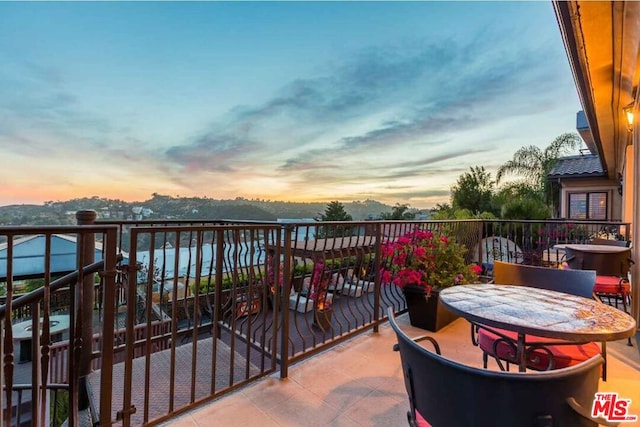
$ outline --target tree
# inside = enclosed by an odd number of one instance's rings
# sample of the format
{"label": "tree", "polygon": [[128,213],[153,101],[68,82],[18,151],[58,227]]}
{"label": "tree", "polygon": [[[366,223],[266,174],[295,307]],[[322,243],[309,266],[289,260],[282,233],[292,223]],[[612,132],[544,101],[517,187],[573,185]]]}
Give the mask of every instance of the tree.
{"label": "tree", "polygon": [[431,210],[431,219],[436,220],[441,220],[450,219],[454,218],[454,210],[448,202],[443,204],[438,204],[433,208]]}
{"label": "tree", "polygon": [[470,219],[494,219],[497,217],[494,213],[486,211],[480,212],[473,212],[465,208],[460,208],[456,209],[447,203],[443,204],[438,204],[433,208],[431,210],[431,220],[448,220],[455,219],[453,220]]}
{"label": "tree", "polygon": [[380,216],[382,220],[408,220],[415,219],[415,213],[409,211],[410,205],[406,204],[402,204],[396,203],[391,212],[382,212]]}
{"label": "tree", "polygon": [[491,178],[491,174],[485,170],[484,166],[471,166],[469,172],[462,174],[458,179],[455,185],[451,187],[451,194],[452,206],[454,210],[467,209],[477,215],[483,212],[497,213],[493,201],[495,183]]}
{"label": "tree", "polygon": [[44,286],[45,283],[44,278],[36,278],[34,279],[29,279],[25,280],[24,293],[28,293],[39,288]]}
{"label": "tree", "polygon": [[547,177],[552,168],[556,165],[559,158],[568,154],[580,146],[581,140],[578,134],[574,133],[564,133],[557,137],[543,150],[538,147],[533,145],[520,148],[514,155],[512,159],[500,166],[496,175],[496,181],[499,183],[501,179],[507,175],[512,174],[519,176],[526,182],[528,182],[543,195],[543,199],[548,206],[554,209],[558,204],[559,191],[557,183],[548,181]]}
{"label": "tree", "polygon": [[[332,201],[327,206],[324,214],[320,214],[320,221],[352,221],[352,216],[347,213],[342,203],[338,201]],[[337,237],[344,237],[352,235],[352,227],[338,225],[336,226],[318,227],[317,234],[318,238]]]}
{"label": "tree", "polygon": [[341,202],[337,201],[331,201],[327,206],[324,214],[320,214],[321,221],[352,221],[352,216],[348,214],[345,210],[344,206]]}
{"label": "tree", "polygon": [[538,198],[533,198],[529,199],[524,198],[520,199],[511,199],[502,206],[501,217],[504,219],[538,220],[546,219],[549,215],[549,211],[548,207],[543,201]]}
{"label": "tree", "polygon": [[501,218],[506,219],[526,219],[530,220],[541,219],[545,219],[549,217],[549,208],[546,203],[542,193],[537,189],[525,182],[512,182],[504,185],[494,197],[495,203],[501,207]]}

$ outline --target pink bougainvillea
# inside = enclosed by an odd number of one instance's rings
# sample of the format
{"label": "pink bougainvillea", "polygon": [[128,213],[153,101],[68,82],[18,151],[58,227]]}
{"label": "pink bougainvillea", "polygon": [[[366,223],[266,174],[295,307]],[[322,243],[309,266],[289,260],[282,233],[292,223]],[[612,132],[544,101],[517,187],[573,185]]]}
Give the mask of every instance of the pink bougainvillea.
{"label": "pink bougainvillea", "polygon": [[482,270],[480,266],[473,264],[467,265],[463,256],[466,251],[465,247],[459,244],[452,238],[440,231],[421,230],[417,228],[394,241],[388,242],[382,246],[383,266],[380,272],[382,283],[395,285],[401,288],[412,285],[425,288],[428,293],[433,289],[474,282]]}

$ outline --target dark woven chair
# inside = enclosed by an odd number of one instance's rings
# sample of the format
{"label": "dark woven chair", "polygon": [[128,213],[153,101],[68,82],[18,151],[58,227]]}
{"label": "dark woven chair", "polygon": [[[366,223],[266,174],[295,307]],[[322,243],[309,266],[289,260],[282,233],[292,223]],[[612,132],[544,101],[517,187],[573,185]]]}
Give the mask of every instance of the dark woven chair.
{"label": "dark woven chair", "polygon": [[[631,250],[614,253],[601,253],[585,252],[566,247],[566,262],[570,268],[584,270],[595,270],[597,274],[594,292],[602,301],[606,299],[609,304],[613,301],[617,309],[618,307],[620,302],[624,311],[627,312],[627,307],[631,305],[631,285],[628,279],[628,274],[633,261],[631,258]],[[628,241],[623,241],[603,239],[593,239],[591,243],[595,245],[600,245],[624,247],[628,247]]]}
{"label": "dark woven chair", "polygon": [[497,284],[526,286],[555,291],[562,292],[587,298],[592,298],[596,277],[596,272],[587,269],[571,270],[533,266],[496,261],[494,265],[494,282]]}
{"label": "dark woven chair", "polygon": [[616,240],[600,238],[593,238],[590,242],[590,244],[599,245],[604,245],[622,247],[630,247],[630,245],[631,241],[627,240]]}
{"label": "dark woven chair", "polygon": [[[557,291],[592,299],[596,275],[594,271],[578,270],[565,270],[508,263],[496,261],[494,265],[494,277],[495,283],[505,285],[519,285]],[[601,353],[606,361],[606,344],[602,343],[602,350],[596,343],[587,343],[577,344],[569,341],[539,337],[527,335],[526,350],[527,369],[542,370],[563,368],[580,363],[596,355]],[[508,370],[510,363],[516,363],[516,351],[517,333],[499,328],[490,328],[480,325],[472,325],[472,341],[479,346],[483,352],[484,367],[487,367],[489,356],[493,357],[501,369]],[[606,364],[603,368],[603,379],[606,379]],[[506,361],[506,367],[502,362]]]}
{"label": "dark woven chair", "polygon": [[599,424],[608,425],[601,420],[591,419],[589,415],[594,395],[598,388],[599,373],[602,359],[599,355],[571,367],[551,371],[522,373],[494,371],[468,366],[440,356],[438,344],[432,338],[428,338],[436,347],[435,353],[426,349],[406,335],[399,327],[390,308],[389,321],[397,336],[398,344],[393,348],[400,353],[405,385],[410,403],[410,410],[407,414],[410,426],[429,425],[436,427],[549,427],[553,426],[594,427]]}

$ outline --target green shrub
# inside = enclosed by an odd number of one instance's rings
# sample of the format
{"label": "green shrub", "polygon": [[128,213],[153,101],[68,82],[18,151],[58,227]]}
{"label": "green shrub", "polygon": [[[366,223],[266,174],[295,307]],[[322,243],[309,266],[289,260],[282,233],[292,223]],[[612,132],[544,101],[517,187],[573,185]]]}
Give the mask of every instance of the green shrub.
{"label": "green shrub", "polygon": [[304,276],[312,273],[314,264],[310,261],[306,261],[308,262],[299,263],[295,264],[293,268],[293,276]]}
{"label": "green shrub", "polygon": [[[214,276],[209,277],[204,277],[200,279],[199,294],[212,293],[215,291],[216,280]],[[234,277],[232,273],[225,273],[225,274],[222,280],[222,290],[231,289],[234,283]],[[250,281],[250,276],[244,272],[237,272],[237,285],[242,285]],[[191,292],[195,294],[195,287],[196,285],[195,280],[190,285]],[[255,276],[256,278],[262,277],[261,271],[258,271]]]}

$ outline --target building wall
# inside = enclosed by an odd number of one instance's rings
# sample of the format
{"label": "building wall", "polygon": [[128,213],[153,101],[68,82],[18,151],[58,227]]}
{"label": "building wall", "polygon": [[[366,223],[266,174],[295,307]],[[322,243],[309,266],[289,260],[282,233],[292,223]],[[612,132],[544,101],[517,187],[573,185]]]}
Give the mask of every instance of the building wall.
{"label": "building wall", "polygon": [[633,174],[634,168],[633,145],[626,146],[625,167],[623,177],[623,221],[631,223],[633,222],[633,198],[634,176]]}

